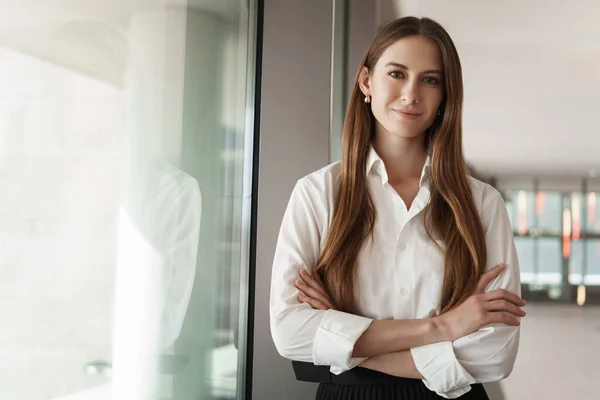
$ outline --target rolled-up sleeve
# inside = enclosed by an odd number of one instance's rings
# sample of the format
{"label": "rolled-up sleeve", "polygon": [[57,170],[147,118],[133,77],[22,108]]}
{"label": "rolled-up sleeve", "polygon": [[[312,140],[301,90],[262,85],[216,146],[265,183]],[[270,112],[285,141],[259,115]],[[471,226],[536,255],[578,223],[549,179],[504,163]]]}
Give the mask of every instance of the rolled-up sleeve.
{"label": "rolled-up sleeve", "polygon": [[[491,324],[453,342],[442,342],[411,349],[416,366],[424,377],[423,381],[429,389],[446,398],[456,398],[469,391],[471,384],[496,381],[506,378],[512,372],[518,349],[520,327],[503,324]],[[490,187],[488,193],[484,198],[482,217],[486,232],[487,260],[486,271],[503,262],[507,267],[497,278],[488,285],[486,292],[502,288],[517,294],[521,294],[519,265],[510,223],[504,202],[499,192]]]}
{"label": "rolled-up sleeve", "polygon": [[321,233],[327,221],[325,195],[311,189],[305,178],[297,183],[293,191],[282,222],[275,253],[271,279],[270,306],[270,321],[272,337],[279,353],[284,357],[292,360],[310,362],[319,365],[329,365],[333,373],[340,373],[354,367],[365,359],[353,358],[352,354],[355,343],[371,323],[372,319],[333,310],[314,310],[309,305],[300,303],[296,297],[301,294],[294,284],[299,277],[300,268],[305,268],[310,272],[317,262],[320,252]]}

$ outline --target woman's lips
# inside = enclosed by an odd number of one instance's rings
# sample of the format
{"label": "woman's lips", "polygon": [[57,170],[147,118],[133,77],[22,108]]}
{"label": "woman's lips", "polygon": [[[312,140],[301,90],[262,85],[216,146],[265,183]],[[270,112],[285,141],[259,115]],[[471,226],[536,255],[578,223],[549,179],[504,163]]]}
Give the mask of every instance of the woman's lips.
{"label": "woman's lips", "polygon": [[422,114],[411,111],[400,109],[401,110],[393,109],[394,112],[401,117],[408,120],[412,120],[416,119],[420,116],[422,115]]}

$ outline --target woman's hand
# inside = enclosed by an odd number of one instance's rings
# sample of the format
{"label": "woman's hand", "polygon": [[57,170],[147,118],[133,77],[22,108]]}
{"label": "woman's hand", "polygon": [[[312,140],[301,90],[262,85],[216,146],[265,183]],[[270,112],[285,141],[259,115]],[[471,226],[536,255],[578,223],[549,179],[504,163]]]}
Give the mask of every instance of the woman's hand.
{"label": "woman's hand", "polygon": [[297,297],[301,303],[308,303],[313,309],[323,310],[334,309],[333,302],[325,289],[325,286],[317,272],[313,270],[312,274],[309,274],[305,269],[301,269],[299,274],[301,278],[296,281],[295,285],[303,294]]}
{"label": "woman's hand", "polygon": [[453,309],[437,317],[443,329],[452,341],[470,334],[476,331],[486,325],[494,323],[503,323],[509,325],[516,326],[520,325],[520,321],[515,317],[523,317],[526,313],[520,308],[526,304],[520,297],[513,293],[503,289],[498,289],[485,293],[485,289],[490,282],[498,276],[506,268],[501,264],[482,275],[474,293],[462,303]]}

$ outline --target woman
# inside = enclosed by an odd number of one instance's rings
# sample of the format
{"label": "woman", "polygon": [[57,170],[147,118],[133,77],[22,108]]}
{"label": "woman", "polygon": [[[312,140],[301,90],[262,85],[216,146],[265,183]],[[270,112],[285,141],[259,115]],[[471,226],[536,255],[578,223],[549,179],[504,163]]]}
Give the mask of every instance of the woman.
{"label": "woman", "polygon": [[441,398],[488,399],[480,383],[501,380],[511,373],[518,346],[520,317],[525,315],[520,294],[519,268],[510,225],[501,195],[492,187],[468,176],[462,150],[461,120],[463,93],[460,61],[450,37],[440,25],[430,19],[407,17],[392,22],[375,37],[360,67],[349,104],[343,133],[342,160],[297,181],[282,223],[273,266],[271,293],[271,330],[279,354],[294,361],[297,379],[320,382],[316,399],[436,399]]}

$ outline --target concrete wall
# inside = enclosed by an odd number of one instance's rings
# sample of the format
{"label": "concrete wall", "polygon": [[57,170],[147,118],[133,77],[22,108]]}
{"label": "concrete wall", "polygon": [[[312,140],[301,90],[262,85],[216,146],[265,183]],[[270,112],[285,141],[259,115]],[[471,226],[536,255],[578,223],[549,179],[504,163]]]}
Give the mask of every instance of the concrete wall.
{"label": "concrete wall", "polygon": [[371,41],[375,35],[377,30],[377,10],[372,0],[349,0],[347,12],[348,19],[347,34],[347,58],[346,79],[347,83],[346,98],[350,98],[351,93],[357,72],[363,57]]}
{"label": "concrete wall", "polygon": [[290,361],[284,359],[276,352],[269,329],[269,293],[272,261],[281,220],[294,185],[298,179],[324,166],[329,163],[329,118],[332,14],[334,2],[321,0],[264,0],[264,37],[263,46],[260,159],[255,298],[253,368],[253,399],[308,399],[315,396],[316,384],[296,382]]}

